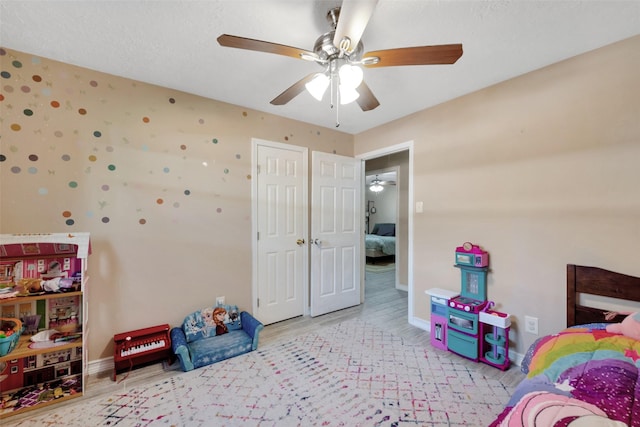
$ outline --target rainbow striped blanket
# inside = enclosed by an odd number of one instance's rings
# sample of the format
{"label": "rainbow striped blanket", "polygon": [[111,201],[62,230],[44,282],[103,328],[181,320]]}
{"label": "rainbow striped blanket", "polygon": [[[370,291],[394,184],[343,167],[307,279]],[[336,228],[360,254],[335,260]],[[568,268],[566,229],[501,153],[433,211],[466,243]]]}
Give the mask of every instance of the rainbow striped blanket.
{"label": "rainbow striped blanket", "polygon": [[590,324],[566,329],[556,334],[540,338],[529,348],[522,365],[522,371],[528,375],[519,385],[505,408],[491,426],[563,427],[574,426],[605,426],[612,427],[625,426],[640,427],[640,341],[604,331],[605,324]]}

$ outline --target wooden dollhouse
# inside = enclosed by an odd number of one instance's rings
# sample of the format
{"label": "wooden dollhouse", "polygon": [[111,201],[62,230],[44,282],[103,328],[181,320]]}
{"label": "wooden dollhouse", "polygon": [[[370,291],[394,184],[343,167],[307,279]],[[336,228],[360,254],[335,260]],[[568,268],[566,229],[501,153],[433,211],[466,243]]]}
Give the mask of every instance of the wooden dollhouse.
{"label": "wooden dollhouse", "polygon": [[0,234],[0,311],[4,338],[0,338],[0,419],[33,409],[65,401],[82,395],[87,373],[87,352],[83,351],[87,330],[87,314],[86,273],[88,256],[90,252],[89,233],[49,233],[45,234]]}

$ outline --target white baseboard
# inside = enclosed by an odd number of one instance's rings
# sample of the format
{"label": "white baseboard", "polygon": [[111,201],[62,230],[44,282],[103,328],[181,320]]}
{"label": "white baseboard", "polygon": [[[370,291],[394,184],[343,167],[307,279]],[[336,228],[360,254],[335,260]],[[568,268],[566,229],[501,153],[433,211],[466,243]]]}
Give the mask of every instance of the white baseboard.
{"label": "white baseboard", "polygon": [[107,357],[107,358],[90,361],[88,362],[87,375],[95,375],[100,374],[104,372],[111,371],[114,369],[114,364],[113,357]]}

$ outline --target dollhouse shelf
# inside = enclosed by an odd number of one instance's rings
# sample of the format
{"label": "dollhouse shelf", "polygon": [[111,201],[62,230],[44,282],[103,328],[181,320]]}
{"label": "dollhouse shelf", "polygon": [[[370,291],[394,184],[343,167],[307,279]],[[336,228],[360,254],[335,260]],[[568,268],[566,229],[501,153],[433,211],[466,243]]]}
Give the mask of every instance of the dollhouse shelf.
{"label": "dollhouse shelf", "polygon": [[81,337],[74,341],[70,341],[63,344],[52,347],[40,348],[28,348],[32,344],[29,337],[22,336],[18,341],[18,343],[14,349],[7,355],[0,357],[0,362],[3,362],[27,357],[41,354],[50,353],[54,351],[60,351],[82,347],[83,343]]}
{"label": "dollhouse shelf", "polygon": [[[88,323],[87,262],[91,250],[88,232],[69,233],[0,234],[0,282],[4,288],[13,287],[10,292],[26,293],[28,289],[36,289],[41,292],[0,298],[0,315],[4,318],[21,320],[23,325],[30,325],[20,336],[14,348],[0,358],[0,374],[3,378],[0,384],[0,419],[56,404],[82,395],[86,384],[88,355],[86,350]],[[32,342],[31,338],[38,332],[62,333],[61,338],[69,341],[48,340]]]}

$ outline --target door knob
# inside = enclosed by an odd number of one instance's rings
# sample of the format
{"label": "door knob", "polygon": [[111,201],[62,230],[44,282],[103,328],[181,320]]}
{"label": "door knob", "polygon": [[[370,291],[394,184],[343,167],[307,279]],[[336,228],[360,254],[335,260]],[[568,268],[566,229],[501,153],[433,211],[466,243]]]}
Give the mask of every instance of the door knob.
{"label": "door knob", "polygon": [[321,246],[321,241],[318,239],[314,239],[310,242],[313,244],[319,247]]}
{"label": "door knob", "polygon": [[298,239],[296,240],[296,244],[299,246],[301,246],[305,244],[305,242],[304,238],[302,239]]}

